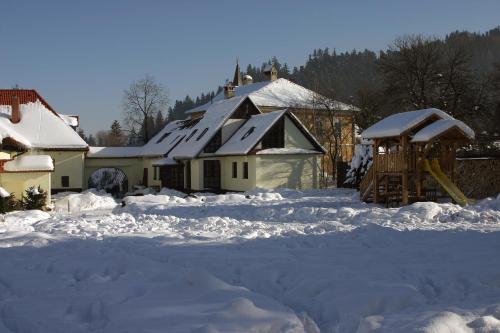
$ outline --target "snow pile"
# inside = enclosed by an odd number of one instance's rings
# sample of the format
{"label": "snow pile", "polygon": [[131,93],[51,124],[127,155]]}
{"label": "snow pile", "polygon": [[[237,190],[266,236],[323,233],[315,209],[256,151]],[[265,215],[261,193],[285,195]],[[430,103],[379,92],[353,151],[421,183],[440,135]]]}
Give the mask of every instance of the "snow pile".
{"label": "snow pile", "polygon": [[66,192],[66,195],[60,195],[54,199],[55,212],[74,213],[84,211],[100,209],[107,209],[116,207],[117,203],[110,194],[108,194],[104,191],[97,191],[93,189],[78,193]]}
{"label": "snow pile", "polygon": [[[21,212],[6,214],[6,222],[0,222],[0,331],[77,332],[87,331],[108,332],[140,331],[159,332],[344,332],[348,333],[409,332],[499,332],[500,302],[498,251],[500,240],[500,196],[464,208],[454,204],[418,203],[404,207],[388,209],[359,202],[357,191],[343,189],[296,191],[283,189],[275,191],[256,190],[222,195],[198,194],[190,196],[166,188],[160,194],[125,198],[127,205],[68,213]],[[75,194],[64,194],[58,200]]]}

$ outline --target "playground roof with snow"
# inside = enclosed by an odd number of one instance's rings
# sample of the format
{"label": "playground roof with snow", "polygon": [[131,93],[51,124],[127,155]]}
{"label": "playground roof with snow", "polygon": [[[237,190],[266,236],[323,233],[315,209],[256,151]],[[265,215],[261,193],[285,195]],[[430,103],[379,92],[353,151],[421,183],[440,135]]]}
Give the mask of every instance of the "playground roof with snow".
{"label": "playground roof with snow", "polygon": [[441,110],[434,108],[425,109],[394,114],[376,123],[361,133],[362,139],[378,139],[383,138],[398,137],[402,135],[407,134],[412,130],[417,130],[411,137],[411,142],[428,142],[447,133],[454,132],[457,139],[463,139],[470,140],[474,139],[474,132],[470,127]]}

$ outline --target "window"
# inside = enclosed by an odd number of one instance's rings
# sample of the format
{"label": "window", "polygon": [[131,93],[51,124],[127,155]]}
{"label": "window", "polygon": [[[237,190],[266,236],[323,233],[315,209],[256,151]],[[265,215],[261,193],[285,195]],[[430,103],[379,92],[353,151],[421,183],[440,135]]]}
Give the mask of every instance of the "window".
{"label": "window", "polygon": [[197,129],[194,129],[191,133],[186,139],[185,141],[188,142],[197,131]]}
{"label": "window", "polygon": [[157,166],[153,166],[153,178],[154,180],[158,180],[158,171],[159,167]]}
{"label": "window", "polygon": [[61,179],[61,183],[62,187],[69,187],[69,176],[62,176]]}
{"label": "window", "polygon": [[208,128],[205,128],[197,138],[196,141],[199,141],[204,135],[208,130]]}
{"label": "window", "polygon": [[243,179],[248,179],[248,162],[243,162]]}
{"label": "window", "polygon": [[237,162],[232,162],[232,178],[237,178]]}
{"label": "window", "polygon": [[172,133],[170,132],[166,132],[168,133],[164,133],[156,142],[157,144],[161,142]]}
{"label": "window", "polygon": [[170,143],[171,144],[175,142],[180,136],[181,135],[177,135]]}
{"label": "window", "polygon": [[247,138],[248,136],[254,132],[255,128],[253,125],[242,137],[241,140],[243,140]]}
{"label": "window", "polygon": [[209,142],[205,147],[204,150],[205,153],[213,153],[219,149],[221,145],[222,140],[222,136],[221,131],[220,129],[215,135]]}
{"label": "window", "polygon": [[275,148],[284,148],[284,118],[282,118],[276,122],[273,126],[265,135],[262,140],[262,149]]}

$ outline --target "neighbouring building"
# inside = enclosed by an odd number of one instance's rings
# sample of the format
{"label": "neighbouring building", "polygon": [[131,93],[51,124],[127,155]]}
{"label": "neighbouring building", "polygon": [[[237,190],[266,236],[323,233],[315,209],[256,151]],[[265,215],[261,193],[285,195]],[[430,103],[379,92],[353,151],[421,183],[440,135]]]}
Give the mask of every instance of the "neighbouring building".
{"label": "neighbouring building", "polygon": [[[332,175],[334,170],[332,163],[337,146],[342,150],[338,153],[337,159],[346,162],[350,161],[354,153],[355,136],[354,119],[354,113],[359,110],[354,106],[330,99],[284,78],[278,78],[278,73],[273,65],[268,65],[264,70],[266,81],[254,83],[252,77],[248,75],[242,76],[239,65],[237,63],[233,80],[224,86],[224,90],[215,96],[212,101],[186,112],[194,119],[205,112],[212,103],[233,97],[248,96],[262,112],[267,113],[286,108],[298,118],[302,123],[328,151],[323,158],[323,167],[326,174]],[[334,140],[338,140],[338,145]]]}
{"label": "neighbouring building", "polygon": [[88,146],[74,130],[78,125],[78,117],[59,114],[34,90],[11,89],[9,90],[0,90],[0,186],[10,192],[14,192],[19,199],[26,187],[39,185],[50,193],[56,193],[62,191],[81,191],[84,187],[84,161]]}

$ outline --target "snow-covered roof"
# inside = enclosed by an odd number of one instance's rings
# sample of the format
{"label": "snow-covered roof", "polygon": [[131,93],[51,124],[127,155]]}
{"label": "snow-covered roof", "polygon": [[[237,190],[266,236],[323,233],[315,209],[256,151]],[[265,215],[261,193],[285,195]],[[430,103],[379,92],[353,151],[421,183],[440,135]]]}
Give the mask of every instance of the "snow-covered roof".
{"label": "snow-covered roof", "polygon": [[141,149],[141,156],[161,156],[167,153],[173,149],[186,134],[190,128],[190,120],[178,120],[167,123],[164,128],[145,144]]}
{"label": "snow-covered roof", "polygon": [[203,116],[195,125],[188,129],[183,140],[176,145],[167,156],[179,159],[182,158],[192,158],[196,157],[230,117],[247,97],[245,96],[239,96],[212,103]]}
{"label": "snow-covered roof", "polygon": [[90,147],[88,152],[87,157],[94,158],[116,158],[125,157],[123,158],[132,157],[138,157],[142,156],[142,147]]}
{"label": "snow-covered roof", "polygon": [[59,114],[59,115],[68,126],[76,127],[79,126],[79,117],[77,116],[71,115]]}
{"label": "snow-covered roof", "polygon": [[452,117],[439,109],[430,108],[420,110],[405,112],[394,114],[379,121],[361,133],[362,138],[366,139],[390,137],[394,137],[398,136],[429,118],[429,117],[436,116],[441,119],[453,119]]}
{"label": "snow-covered roof", "polygon": [[4,166],[4,170],[9,172],[30,171],[53,171],[54,167],[52,158],[48,155],[22,155],[17,157],[13,160],[5,162]]}
{"label": "snow-covered roof", "polygon": [[[325,100],[325,98],[308,89],[286,79],[281,78],[273,81],[267,81],[238,86],[234,88],[235,96],[249,96],[255,105],[272,107],[285,108],[293,107],[314,108],[322,109],[321,105],[317,104],[316,100]],[[213,101],[197,107],[186,112],[188,114],[207,110],[213,102],[216,102],[224,99],[224,93],[222,91],[213,98]],[[354,111],[359,110],[355,107],[338,101],[332,101],[331,107],[337,110],[346,111]]]}
{"label": "snow-covered roof", "polygon": [[261,150],[256,153],[258,155],[286,155],[305,154],[321,154],[321,152],[315,150],[299,148],[271,148],[267,149]]}
{"label": "snow-covered roof", "polygon": [[411,142],[427,142],[431,140],[435,137],[453,128],[457,128],[464,133],[466,137],[470,139],[474,139],[475,134],[473,130],[463,122],[456,119],[442,119],[436,121],[425,127],[416,133],[412,138]]}
{"label": "snow-covered roof", "polygon": [[216,151],[215,155],[236,155],[247,154],[262,138],[267,131],[282,117],[286,110],[282,110],[264,114],[254,115],[240,127],[228,141]]}
{"label": "snow-covered roof", "polygon": [[58,117],[56,113],[46,108],[39,100],[33,103],[20,104],[21,119],[19,123],[12,123],[10,118],[11,110],[11,106],[1,106],[0,117],[0,140],[10,138],[29,148],[62,149],[86,149],[88,145],[72,128],[68,126],[62,118]]}
{"label": "snow-covered roof", "polygon": [[152,165],[155,166],[159,166],[174,165],[178,165],[178,162],[173,159],[169,157],[166,157],[153,161]]}

